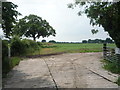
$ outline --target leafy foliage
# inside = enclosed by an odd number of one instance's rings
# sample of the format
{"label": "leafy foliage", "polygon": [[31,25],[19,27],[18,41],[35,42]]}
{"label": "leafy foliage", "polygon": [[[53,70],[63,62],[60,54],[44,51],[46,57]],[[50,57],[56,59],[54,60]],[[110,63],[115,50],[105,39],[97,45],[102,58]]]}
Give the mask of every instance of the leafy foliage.
{"label": "leafy foliage", "polygon": [[6,58],[2,59],[2,77],[6,77],[6,75],[10,70],[10,59],[8,57],[4,57]]}
{"label": "leafy foliage", "polygon": [[82,43],[87,43],[87,40],[83,40]]}
{"label": "leafy foliage", "polygon": [[18,57],[11,57],[10,59],[11,63],[10,61],[10,67],[12,68],[17,65],[18,65],[21,59]]}
{"label": "leafy foliage", "polygon": [[41,42],[45,42],[47,41],[43,39]]}
{"label": "leafy foliage", "polygon": [[3,77],[5,73],[6,74],[9,70],[10,69],[9,62],[10,64],[8,57],[7,59],[8,55],[8,41],[6,40],[2,40],[2,71]]}
{"label": "leafy foliage", "polygon": [[34,41],[35,40],[37,39],[35,38],[40,38],[40,36],[45,37],[47,37],[51,35],[55,36],[55,34],[56,34],[54,29],[49,24],[46,20],[42,20],[42,18],[36,15],[30,14],[29,16],[25,16],[25,17],[19,20],[19,21],[14,28],[14,33],[12,34],[15,34],[19,36],[23,36],[23,35],[27,37],[32,37]]}
{"label": "leafy foliage", "polygon": [[11,33],[12,33],[13,24],[17,23],[16,22],[17,16],[20,15],[21,15],[17,10],[16,12],[16,8],[19,7],[11,2],[2,2],[2,27],[6,38],[10,38]]}
{"label": "leafy foliage", "polygon": [[[105,29],[104,30],[108,32],[110,36],[115,42],[117,47],[120,48],[120,32],[119,28],[120,22],[119,23],[120,19],[120,1],[118,2],[90,2],[92,1],[81,2],[81,0],[76,0],[74,4],[69,4],[68,7],[70,8],[74,8],[74,6],[79,5],[84,7],[80,10],[79,14],[80,16],[83,12],[84,13],[86,14],[89,19],[90,17],[90,24],[93,26],[101,26]],[[96,34],[96,30],[92,30],[95,32]]]}
{"label": "leafy foliage", "polygon": [[104,68],[109,71],[113,73],[115,73],[119,74],[120,72],[120,67],[119,67],[117,63],[116,65],[116,63],[105,60],[103,61],[104,63],[103,69]]}
{"label": "leafy foliage", "polygon": [[27,39],[23,39],[22,42],[24,43],[25,49],[25,54],[33,53],[38,50],[39,51],[41,46],[42,45],[40,45],[36,42],[32,40]]}
{"label": "leafy foliage", "polygon": [[38,43],[32,40],[26,39],[22,39],[24,40],[18,39],[20,38],[16,36],[12,38],[11,41],[11,52],[12,56],[17,56],[26,55],[30,53],[32,53],[36,50],[39,50],[41,46],[39,45],[38,44]]}
{"label": "leafy foliage", "polygon": [[2,40],[2,59],[3,59],[8,56],[8,41],[6,40]]}
{"label": "leafy foliage", "polygon": [[120,86],[120,77],[119,75],[117,82],[118,86]]}
{"label": "leafy foliage", "polygon": [[24,54],[25,52],[25,46],[23,42],[18,38],[20,37],[13,37],[11,40],[11,55],[14,56],[19,56]]}

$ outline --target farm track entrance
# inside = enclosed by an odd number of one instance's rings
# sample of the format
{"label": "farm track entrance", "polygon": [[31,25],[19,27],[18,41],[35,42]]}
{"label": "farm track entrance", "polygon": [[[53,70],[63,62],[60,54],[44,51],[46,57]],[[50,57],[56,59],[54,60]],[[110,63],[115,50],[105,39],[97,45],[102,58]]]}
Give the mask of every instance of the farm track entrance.
{"label": "farm track entrance", "polygon": [[104,70],[102,67],[102,62],[99,61],[102,60],[102,53],[67,53],[65,54],[48,56],[40,58],[31,58],[21,61],[19,65],[14,68],[8,75],[8,77],[9,78],[5,79],[5,88],[57,88],[55,89],[64,88],[115,88],[119,87],[114,83],[116,80],[118,76],[109,72]]}

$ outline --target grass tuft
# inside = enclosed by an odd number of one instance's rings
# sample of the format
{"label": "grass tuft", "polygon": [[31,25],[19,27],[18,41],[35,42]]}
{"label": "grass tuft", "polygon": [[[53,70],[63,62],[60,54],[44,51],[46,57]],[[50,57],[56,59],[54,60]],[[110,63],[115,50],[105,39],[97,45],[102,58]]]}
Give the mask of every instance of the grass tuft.
{"label": "grass tuft", "polygon": [[120,73],[120,66],[119,68],[118,64],[105,60],[104,61],[103,60],[104,64],[103,68],[113,73],[118,74]]}
{"label": "grass tuft", "polygon": [[119,85],[117,86],[120,86],[120,77],[119,75],[117,82],[115,82]]}
{"label": "grass tuft", "polygon": [[12,68],[17,65],[18,65],[21,59],[18,57],[11,57],[10,60],[11,61],[10,64],[11,68]]}

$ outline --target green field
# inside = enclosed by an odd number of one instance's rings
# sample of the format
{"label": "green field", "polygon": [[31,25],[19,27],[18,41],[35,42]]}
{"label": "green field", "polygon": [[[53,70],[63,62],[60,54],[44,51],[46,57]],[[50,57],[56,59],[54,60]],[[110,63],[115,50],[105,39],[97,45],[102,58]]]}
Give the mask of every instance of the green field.
{"label": "green field", "polygon": [[[61,52],[66,53],[78,53],[93,52],[102,52],[103,44],[91,43],[92,44],[88,43],[90,44],[86,43],[88,44],[78,43],[74,43],[76,44],[70,43],[66,43],[62,44],[64,43],[60,44],[50,44],[46,43],[44,46],[44,48],[41,48],[40,51],[36,51],[33,55],[39,54],[43,55],[44,54],[48,54],[59,53],[63,53]],[[108,44],[109,47],[115,47],[115,44]]]}

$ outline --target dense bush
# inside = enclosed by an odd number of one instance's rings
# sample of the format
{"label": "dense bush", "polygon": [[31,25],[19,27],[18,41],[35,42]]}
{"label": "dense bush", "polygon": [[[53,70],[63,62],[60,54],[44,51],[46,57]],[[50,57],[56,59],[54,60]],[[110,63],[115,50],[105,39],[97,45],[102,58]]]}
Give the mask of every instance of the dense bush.
{"label": "dense bush", "polygon": [[2,40],[2,58],[6,58],[4,57],[8,56],[8,40]]}
{"label": "dense bush", "polygon": [[7,74],[9,72],[10,68],[10,60],[8,58],[8,41],[6,40],[2,40],[2,74],[4,77],[6,73]]}
{"label": "dense bush", "polygon": [[2,59],[2,77],[5,77],[6,75],[10,70],[11,69],[10,64],[10,59],[8,57],[4,57],[6,58]]}
{"label": "dense bush", "polygon": [[15,66],[18,65],[21,59],[18,57],[10,57],[12,58],[5,57],[5,58],[1,60],[3,60],[2,63],[2,76],[3,78],[6,77],[7,73]]}
{"label": "dense bush", "polygon": [[22,41],[24,44],[25,49],[25,53],[28,54],[35,52],[37,50],[39,50],[41,45],[38,45],[38,43],[32,40],[27,39],[23,39]]}
{"label": "dense bush", "polygon": [[24,44],[26,48],[32,48],[37,49],[39,47],[38,43],[32,40],[27,39],[23,39],[22,41]]}
{"label": "dense bush", "polygon": [[28,54],[34,52],[35,50],[39,50],[39,46],[40,47],[37,42],[36,42],[32,40],[26,39],[20,40],[19,38],[15,37],[11,40],[11,50],[12,56],[19,56]]}
{"label": "dense bush", "polygon": [[13,37],[15,38],[12,38],[10,42],[11,42],[11,55],[14,56],[19,56],[25,54],[25,46],[23,42],[17,37]]}
{"label": "dense bush", "polygon": [[[2,40],[2,73],[4,78],[10,70],[15,66],[19,64],[20,60],[20,58],[18,57],[15,56],[22,56],[33,53],[34,51],[35,53],[35,51],[40,49],[41,43],[38,43],[34,41],[26,39],[21,40],[21,39],[18,38],[20,37],[13,37],[10,41],[4,40]],[[11,58],[8,58],[8,43],[10,45],[11,49]]]}
{"label": "dense bush", "polygon": [[28,40],[30,45],[30,48],[37,49],[39,48],[38,44],[36,44],[38,43],[32,40]]}
{"label": "dense bush", "polygon": [[37,42],[38,46],[42,47],[43,45],[43,43],[41,42]]}

